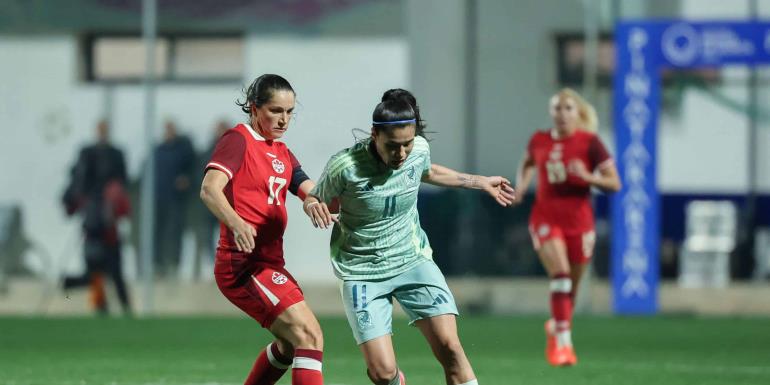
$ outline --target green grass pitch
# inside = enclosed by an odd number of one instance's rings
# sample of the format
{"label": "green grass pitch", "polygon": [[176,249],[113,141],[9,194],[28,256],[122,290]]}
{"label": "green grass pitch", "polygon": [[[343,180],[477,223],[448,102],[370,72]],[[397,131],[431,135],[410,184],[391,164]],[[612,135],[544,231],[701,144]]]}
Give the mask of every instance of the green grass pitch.
{"label": "green grass pitch", "polygon": [[[676,384],[770,384],[770,320],[763,318],[652,317],[646,318],[577,317],[573,336],[580,362],[573,368],[551,368],[544,362],[542,329],[543,317],[463,317],[458,320],[461,338],[481,384],[562,384],[567,385],[636,384],[651,385]],[[73,385],[107,384],[120,385],[241,384],[259,350],[269,341],[268,333],[247,318],[167,318],[145,319],[37,318],[0,318],[0,385],[48,384]],[[343,318],[322,318],[325,337],[324,373],[327,385],[368,384],[362,359]],[[394,340],[399,365],[405,371],[409,385],[443,384],[443,374],[418,330],[405,325],[405,320],[396,318]],[[279,384],[291,384],[288,374]]]}

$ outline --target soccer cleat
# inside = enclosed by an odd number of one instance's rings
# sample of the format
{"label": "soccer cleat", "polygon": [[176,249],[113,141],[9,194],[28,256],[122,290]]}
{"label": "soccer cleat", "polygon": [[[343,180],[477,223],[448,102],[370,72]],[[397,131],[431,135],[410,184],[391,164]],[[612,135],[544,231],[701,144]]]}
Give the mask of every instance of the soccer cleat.
{"label": "soccer cleat", "polygon": [[577,358],[575,354],[573,346],[563,346],[561,347],[555,347],[551,355],[548,356],[548,361],[550,365],[555,366],[572,366],[577,364]]}
{"label": "soccer cleat", "polygon": [[555,321],[551,318],[546,321],[544,326],[546,337],[546,345],[545,352],[546,358],[550,363],[550,358],[553,354],[553,352],[556,348],[557,342],[555,331]]}
{"label": "soccer cleat", "polygon": [[568,358],[566,363],[565,366],[573,366],[577,364],[577,357],[573,346],[568,346]]}

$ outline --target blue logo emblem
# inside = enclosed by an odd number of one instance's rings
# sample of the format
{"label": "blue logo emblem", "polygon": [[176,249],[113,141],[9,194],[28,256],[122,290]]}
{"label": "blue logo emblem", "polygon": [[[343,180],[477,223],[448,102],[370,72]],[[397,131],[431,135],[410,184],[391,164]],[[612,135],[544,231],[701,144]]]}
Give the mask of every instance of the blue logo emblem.
{"label": "blue logo emblem", "polygon": [[357,321],[358,325],[361,330],[366,330],[372,327],[373,326],[371,317],[368,311],[364,310],[357,312]]}
{"label": "blue logo emblem", "polygon": [[412,165],[407,173],[408,178],[413,181],[415,180],[415,175],[416,173],[414,165]]}

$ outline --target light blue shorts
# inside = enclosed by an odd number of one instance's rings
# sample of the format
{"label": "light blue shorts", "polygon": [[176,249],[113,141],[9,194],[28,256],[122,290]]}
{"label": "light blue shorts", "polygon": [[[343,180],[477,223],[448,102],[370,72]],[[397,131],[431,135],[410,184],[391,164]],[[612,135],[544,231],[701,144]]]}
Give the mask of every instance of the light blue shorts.
{"label": "light blue shorts", "polygon": [[361,281],[347,280],[342,282],[341,289],[342,299],[348,320],[357,343],[360,344],[378,337],[392,334],[392,325],[393,297],[397,300],[410,319],[410,325],[419,320],[445,314],[459,314],[453,297],[440,270],[433,261],[427,261],[397,276],[383,280]]}

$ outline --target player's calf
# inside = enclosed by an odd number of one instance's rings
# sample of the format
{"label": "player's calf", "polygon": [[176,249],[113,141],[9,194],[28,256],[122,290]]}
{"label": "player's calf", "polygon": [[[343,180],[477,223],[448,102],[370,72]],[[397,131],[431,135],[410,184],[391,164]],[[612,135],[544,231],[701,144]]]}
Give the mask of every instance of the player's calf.
{"label": "player's calf", "polygon": [[550,283],[551,301],[551,306],[552,316],[555,321],[557,344],[558,347],[572,345],[570,335],[570,327],[572,316],[572,302],[570,295],[572,288],[572,282],[568,273],[558,273],[553,276]]}
{"label": "player's calf", "polygon": [[[272,385],[276,383],[292,365],[293,359],[293,350],[289,344],[280,344],[276,340],[267,346],[260,354],[254,364],[244,385]],[[282,349],[278,347],[281,345]]]}
{"label": "player's calf", "polygon": [[473,378],[473,373],[463,348],[459,340],[446,340],[448,341],[443,341],[434,347],[436,357],[444,369],[447,378],[452,379],[457,381],[462,379]]}
{"label": "player's calf", "polygon": [[447,383],[448,384],[477,385],[475,375],[459,341],[457,343],[442,345],[441,352],[436,354],[444,370]]}

